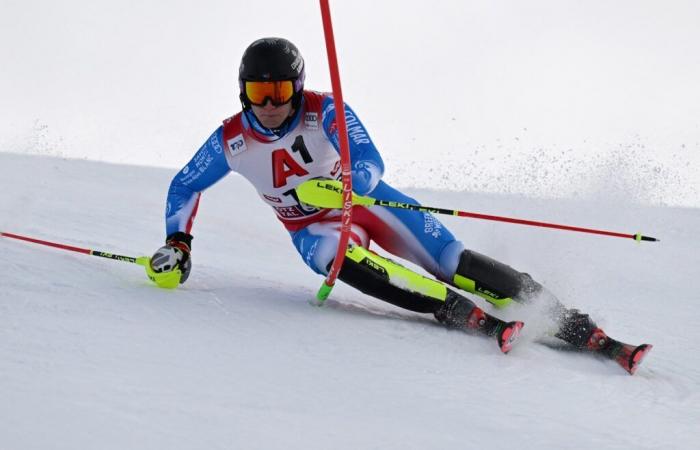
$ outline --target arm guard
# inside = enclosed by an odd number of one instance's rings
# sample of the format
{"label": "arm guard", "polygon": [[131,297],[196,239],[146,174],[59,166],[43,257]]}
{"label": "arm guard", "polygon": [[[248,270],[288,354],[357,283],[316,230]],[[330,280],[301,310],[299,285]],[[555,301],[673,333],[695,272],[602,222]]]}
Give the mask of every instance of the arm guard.
{"label": "arm guard", "polygon": [[[349,106],[345,104],[345,114],[349,137],[350,153],[352,165],[352,173],[353,191],[361,195],[366,195],[373,191],[383,176],[384,166],[382,159],[363,125]],[[324,132],[338,152],[340,150],[336,113],[331,95],[323,99],[322,110],[322,121]]]}

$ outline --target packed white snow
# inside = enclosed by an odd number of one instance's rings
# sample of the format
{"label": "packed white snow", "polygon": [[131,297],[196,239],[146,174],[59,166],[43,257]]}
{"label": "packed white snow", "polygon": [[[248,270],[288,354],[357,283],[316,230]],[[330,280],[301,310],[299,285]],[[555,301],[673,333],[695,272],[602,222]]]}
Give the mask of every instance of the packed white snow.
{"label": "packed white snow", "polygon": [[[408,190],[424,204],[655,236],[662,242],[652,243],[448,217],[440,218],[467,246],[529,272],[568,304],[590,313],[611,336],[633,344],[650,343],[655,347],[635,376],[628,375],[616,363],[583,354],[555,350],[535,342],[536,314],[522,306],[495,312],[481,300],[470,297],[490,312],[526,321],[523,338],[507,356],[491,340],[443,328],[433,318],[401,310],[339,285],[323,308],[310,304],[322,280],[303,264],[283,228],[243,179],[232,174],[204,194],[193,232],[193,271],[187,284],[171,292],[152,286],[139,266],[0,238],[0,449],[292,449],[412,449],[523,448],[564,449],[697,448],[700,418],[700,298],[696,288],[700,265],[700,211],[696,208],[649,207],[623,201],[545,200],[506,195]],[[130,256],[149,255],[162,243],[164,199],[173,170],[1,153],[0,230]]]}
{"label": "packed white snow", "polygon": [[[188,283],[173,292],[157,289],[136,265],[0,238],[0,450],[91,449],[403,449],[695,449],[700,441],[700,296],[696,288],[700,270],[700,26],[700,1],[659,2],[654,0],[402,1],[331,1],[345,100],[355,109],[385,159],[387,180],[429,205],[655,236],[662,242],[652,243],[448,217],[440,218],[467,246],[530,273],[571,306],[590,313],[611,336],[633,344],[650,343],[655,347],[634,377],[609,360],[550,348],[536,341],[543,322],[535,307],[496,311],[475,296],[476,303],[503,318],[525,320],[524,334],[510,355],[501,355],[494,341],[443,328],[433,318],[404,311],[338,284],[324,308],[310,305],[322,280],[304,265],[275,216],[240,176],[229,176],[204,194],[193,232],[194,269]],[[151,1],[2,1],[0,22],[0,231],[131,256],[149,255],[163,243],[165,197],[169,181],[221,121],[238,110],[237,70],[242,52],[251,41],[264,36],[283,36],[296,43],[305,58],[307,89],[331,90],[318,1]]]}

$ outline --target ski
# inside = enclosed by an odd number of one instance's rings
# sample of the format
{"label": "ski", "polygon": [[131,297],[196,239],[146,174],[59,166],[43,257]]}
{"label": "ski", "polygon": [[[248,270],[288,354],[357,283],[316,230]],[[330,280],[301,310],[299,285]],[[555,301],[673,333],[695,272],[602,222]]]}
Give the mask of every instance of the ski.
{"label": "ski", "polygon": [[524,325],[524,323],[520,321],[514,321],[506,324],[497,336],[498,340],[498,344],[502,352],[506,354],[512,349],[514,343],[519,336],[520,332]]}
{"label": "ski", "polygon": [[645,357],[649,354],[654,345],[648,344],[634,345],[621,342],[608,337],[600,329],[596,329],[589,340],[588,346],[580,347],[576,347],[560,340],[552,340],[551,337],[543,337],[535,341],[539,344],[560,352],[587,353],[600,358],[614,361],[627,372],[632,376],[637,371]]}
{"label": "ski", "polygon": [[624,343],[608,337],[602,329],[596,328],[592,332],[587,345],[588,349],[615,361],[624,369],[632,375],[635,373],[642,361],[648,354],[654,346],[647,344],[642,344],[638,346]]}
{"label": "ski", "polygon": [[610,358],[614,360],[630,374],[634,375],[643,360],[649,353],[652,350],[653,346],[649,344],[643,344],[636,346],[615,341],[612,352],[611,350]]}
{"label": "ski", "polygon": [[[479,332],[488,336],[495,336],[501,351],[506,354],[511,350],[520,333],[520,330],[524,327],[524,322],[518,321],[506,322],[488,314],[478,307],[474,306],[469,313],[464,324],[467,329]],[[462,321],[458,320],[451,325],[457,325]]]}

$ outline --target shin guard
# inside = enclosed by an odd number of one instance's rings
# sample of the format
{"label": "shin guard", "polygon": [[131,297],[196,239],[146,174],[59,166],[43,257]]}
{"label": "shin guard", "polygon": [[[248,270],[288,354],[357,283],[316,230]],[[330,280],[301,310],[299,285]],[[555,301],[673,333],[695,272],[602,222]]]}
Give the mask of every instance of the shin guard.
{"label": "shin guard", "polygon": [[427,313],[434,313],[442,307],[447,296],[448,290],[444,284],[416,273],[404,267],[397,263],[359,246],[350,246],[346,252],[346,256],[339,274],[339,279],[364,293],[400,307],[416,312]]}
{"label": "shin guard", "polygon": [[457,270],[452,281],[454,285],[464,290],[478,295],[499,308],[505,307],[514,299],[521,301],[541,290],[542,286],[531,278],[528,274],[519,272],[507,265],[486,256],[470,250],[464,250],[461,255]]}
{"label": "shin guard", "polygon": [[511,348],[523,326],[522,322],[505,322],[486,313],[478,307],[470,300],[449,289],[443,284],[437,281],[420,275],[390,260],[359,246],[350,246],[339,275],[339,279],[364,293],[406,309],[423,313],[433,313],[438,321],[450,327],[476,331],[482,334],[495,337],[502,352],[507,353]]}

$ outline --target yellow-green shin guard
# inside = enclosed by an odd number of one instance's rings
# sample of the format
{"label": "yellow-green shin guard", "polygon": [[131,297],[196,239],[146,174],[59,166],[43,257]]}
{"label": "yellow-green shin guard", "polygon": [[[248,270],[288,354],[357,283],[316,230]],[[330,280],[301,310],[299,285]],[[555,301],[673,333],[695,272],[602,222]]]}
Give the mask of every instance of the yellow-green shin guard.
{"label": "yellow-green shin guard", "polygon": [[426,313],[433,313],[443,305],[447,296],[448,290],[444,284],[416,273],[395,262],[374,253],[362,247],[352,246],[347,250],[345,259],[339,277],[344,282],[367,294],[409,310]]}

